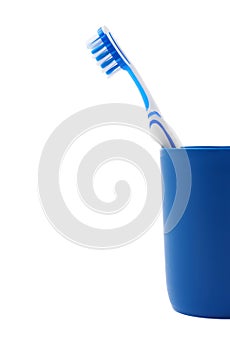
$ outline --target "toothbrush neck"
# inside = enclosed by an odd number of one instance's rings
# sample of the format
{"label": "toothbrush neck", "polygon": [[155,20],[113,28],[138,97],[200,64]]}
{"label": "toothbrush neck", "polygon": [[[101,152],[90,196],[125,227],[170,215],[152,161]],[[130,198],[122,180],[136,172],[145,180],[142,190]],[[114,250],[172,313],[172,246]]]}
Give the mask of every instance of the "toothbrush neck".
{"label": "toothbrush neck", "polygon": [[133,80],[137,87],[142,97],[146,110],[148,114],[153,113],[160,117],[161,117],[160,111],[158,107],[150,93],[148,89],[135,67],[131,65],[126,68],[126,69],[129,74]]}

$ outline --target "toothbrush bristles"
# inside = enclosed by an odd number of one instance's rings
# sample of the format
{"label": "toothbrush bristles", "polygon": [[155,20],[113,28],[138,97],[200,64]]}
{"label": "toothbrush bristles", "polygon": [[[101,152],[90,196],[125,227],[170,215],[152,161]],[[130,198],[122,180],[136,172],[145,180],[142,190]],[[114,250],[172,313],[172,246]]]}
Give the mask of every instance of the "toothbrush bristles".
{"label": "toothbrush bristles", "polygon": [[108,49],[104,42],[102,41],[100,37],[96,36],[89,40],[87,46],[91,51],[91,53],[95,59],[102,69],[102,71],[106,73],[107,77],[118,71],[120,67],[113,56],[113,51],[111,55],[111,53]]}

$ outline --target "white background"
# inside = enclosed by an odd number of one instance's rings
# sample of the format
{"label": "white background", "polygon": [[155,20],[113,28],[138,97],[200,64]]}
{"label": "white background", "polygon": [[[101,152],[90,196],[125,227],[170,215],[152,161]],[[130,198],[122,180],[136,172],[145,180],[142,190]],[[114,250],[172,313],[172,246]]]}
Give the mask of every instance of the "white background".
{"label": "white background", "polygon": [[153,94],[165,117],[175,129],[185,145],[230,145],[229,132],[230,106],[229,101],[230,77],[229,20],[230,10],[228,1],[205,1],[159,0],[134,2],[116,1],[55,1],[49,0],[31,1],[3,1],[0,8],[0,56],[1,174],[0,293],[0,349],[74,349],[89,350],[164,349],[168,347],[178,349],[229,349],[230,344],[229,335],[230,321],[201,319],[180,315],[173,311],[168,300],[165,283],[162,223],[161,216],[154,226],[140,239],[122,248],[104,251],[92,250],[75,245],[62,237],[50,226],[41,208],[37,191],[37,169],[42,148],[50,133],[66,118],[80,110],[93,105],[112,102],[121,102],[142,105],[141,100],[131,81],[122,71],[109,80],[101,73],[85,48],[85,41],[94,34],[99,26],[106,24],[119,40],[120,45],[139,69]]}

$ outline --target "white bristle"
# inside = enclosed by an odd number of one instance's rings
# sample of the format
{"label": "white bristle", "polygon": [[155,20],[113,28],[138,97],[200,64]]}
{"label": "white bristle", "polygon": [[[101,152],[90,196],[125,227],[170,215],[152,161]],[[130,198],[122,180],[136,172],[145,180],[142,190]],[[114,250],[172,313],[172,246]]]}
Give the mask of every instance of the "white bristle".
{"label": "white bristle", "polygon": [[97,46],[101,45],[103,43],[101,39],[99,38],[101,37],[96,36],[92,38],[88,41],[87,46],[87,48],[92,49],[96,47]]}

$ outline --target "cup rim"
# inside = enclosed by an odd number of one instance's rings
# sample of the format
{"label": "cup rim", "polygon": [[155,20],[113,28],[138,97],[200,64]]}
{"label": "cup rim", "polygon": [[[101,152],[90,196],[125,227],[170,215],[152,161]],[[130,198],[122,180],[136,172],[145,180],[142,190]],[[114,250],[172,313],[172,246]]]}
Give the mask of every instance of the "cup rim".
{"label": "cup rim", "polygon": [[183,146],[179,148],[162,148],[161,151],[167,150],[168,151],[172,151],[189,150],[220,150],[230,150],[230,146]]}

